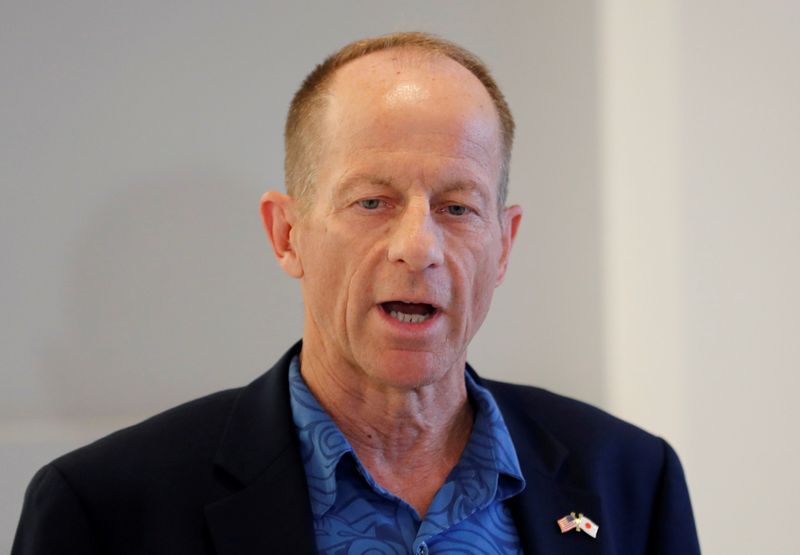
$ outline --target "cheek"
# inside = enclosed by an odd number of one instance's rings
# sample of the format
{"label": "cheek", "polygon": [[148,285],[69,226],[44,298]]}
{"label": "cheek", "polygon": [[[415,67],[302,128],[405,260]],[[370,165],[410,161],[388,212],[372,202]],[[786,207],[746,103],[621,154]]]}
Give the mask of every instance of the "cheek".
{"label": "cheek", "polygon": [[499,256],[494,249],[483,249],[473,254],[472,264],[471,295],[473,306],[473,311],[476,315],[483,314],[487,311],[494,291],[498,273],[499,261]]}
{"label": "cheek", "polygon": [[329,307],[325,310],[340,313],[347,310],[367,293],[373,280],[373,275],[368,271],[378,263],[369,252],[364,252],[352,237],[348,237],[329,231],[324,234],[320,234],[319,238],[305,254],[305,278],[316,305]]}
{"label": "cheek", "polygon": [[325,230],[315,230],[306,235],[307,241],[301,241],[298,245],[298,250],[303,268],[303,282],[304,296],[312,306],[322,306],[329,305],[333,300],[333,291],[338,290],[339,286],[338,280],[343,276],[342,257],[338,255],[338,248],[330,241],[331,237]]}

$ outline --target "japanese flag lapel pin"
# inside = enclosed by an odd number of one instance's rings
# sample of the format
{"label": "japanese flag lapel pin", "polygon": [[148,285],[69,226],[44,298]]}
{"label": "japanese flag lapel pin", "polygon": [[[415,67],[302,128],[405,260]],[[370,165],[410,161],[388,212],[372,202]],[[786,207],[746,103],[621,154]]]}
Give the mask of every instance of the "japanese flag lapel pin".
{"label": "japanese flag lapel pin", "polygon": [[579,512],[578,519],[579,521],[577,529],[579,532],[583,532],[587,534],[592,538],[596,538],[599,528],[599,526],[594,522],[586,516]]}

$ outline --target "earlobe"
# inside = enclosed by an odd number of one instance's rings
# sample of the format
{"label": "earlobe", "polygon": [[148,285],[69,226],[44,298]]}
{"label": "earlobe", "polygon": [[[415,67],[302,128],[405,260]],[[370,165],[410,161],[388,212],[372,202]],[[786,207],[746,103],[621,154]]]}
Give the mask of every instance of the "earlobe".
{"label": "earlobe", "polygon": [[522,208],[518,205],[513,205],[504,209],[502,217],[501,227],[502,239],[502,251],[500,260],[500,264],[495,287],[499,286],[503,282],[507,269],[511,250],[514,243],[522,216]]}
{"label": "earlobe", "polygon": [[289,196],[282,193],[271,191],[262,195],[260,208],[263,222],[276,258],[284,271],[292,277],[301,278],[303,274],[301,262],[292,240],[293,231],[296,220],[296,210],[294,200]]}

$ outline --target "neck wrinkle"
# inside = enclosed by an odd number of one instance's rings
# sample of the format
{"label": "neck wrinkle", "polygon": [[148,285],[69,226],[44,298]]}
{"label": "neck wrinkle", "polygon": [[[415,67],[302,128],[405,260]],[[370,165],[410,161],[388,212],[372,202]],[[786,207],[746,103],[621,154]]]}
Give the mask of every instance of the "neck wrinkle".
{"label": "neck wrinkle", "polygon": [[386,385],[373,383],[366,377],[360,380],[349,380],[345,377],[358,371],[334,368],[322,357],[315,356],[304,347],[301,356],[300,371],[308,387],[351,444],[359,458],[369,471],[377,476],[389,472],[400,475],[432,466],[454,466],[466,446],[473,425],[473,410],[468,400],[463,373],[449,373],[438,382],[408,390],[400,390]]}

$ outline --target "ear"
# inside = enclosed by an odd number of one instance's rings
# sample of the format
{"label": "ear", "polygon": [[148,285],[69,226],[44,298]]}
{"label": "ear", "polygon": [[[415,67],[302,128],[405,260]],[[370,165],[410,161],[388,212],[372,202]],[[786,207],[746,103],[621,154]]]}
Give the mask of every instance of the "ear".
{"label": "ear", "polygon": [[496,281],[495,287],[499,286],[503,281],[507,270],[510,254],[518,229],[522,216],[522,208],[518,205],[514,205],[504,209],[501,222],[501,230],[502,252],[499,264],[499,270]]}
{"label": "ear", "polygon": [[269,238],[276,258],[284,271],[292,277],[300,279],[303,275],[302,265],[295,247],[292,243],[292,237],[297,217],[295,200],[287,195],[275,191],[266,193],[262,196],[260,208],[265,229]]}

